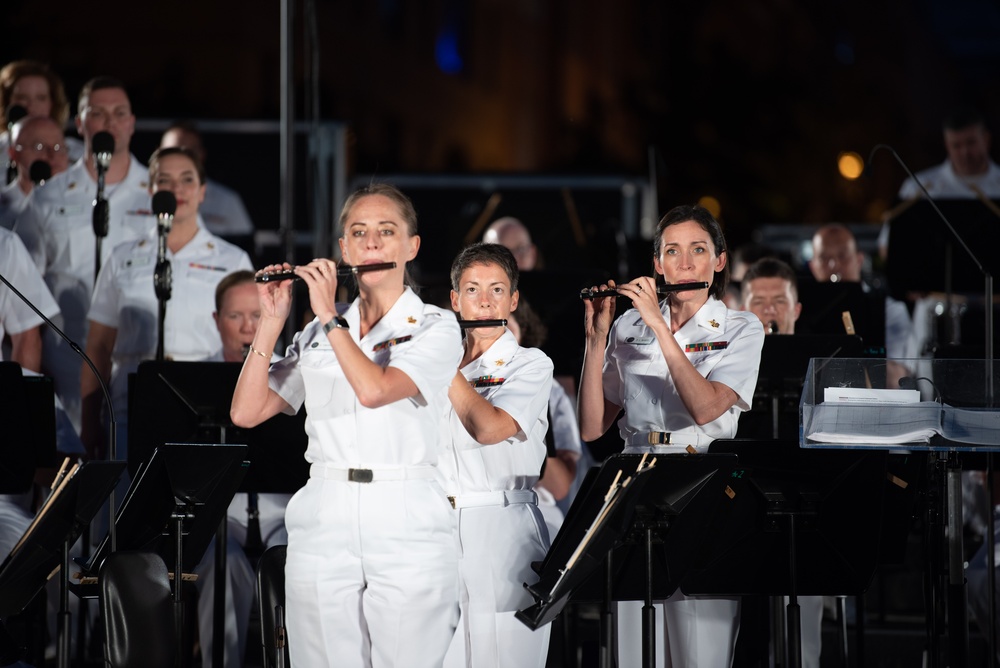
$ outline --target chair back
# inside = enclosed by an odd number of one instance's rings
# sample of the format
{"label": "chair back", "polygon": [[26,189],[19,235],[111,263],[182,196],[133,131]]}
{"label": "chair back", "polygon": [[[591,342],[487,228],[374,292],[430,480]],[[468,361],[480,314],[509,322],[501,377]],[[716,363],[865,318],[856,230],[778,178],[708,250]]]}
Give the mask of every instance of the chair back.
{"label": "chair back", "polygon": [[166,565],[158,555],[146,552],[118,551],[110,554],[102,564],[99,574],[100,589],[99,593],[101,613],[105,632],[105,664],[111,668],[143,666],[147,668],[171,668],[176,664],[177,647],[172,594]]}
{"label": "chair back", "polygon": [[285,593],[285,577],[284,572],[287,549],[287,545],[275,545],[264,551],[258,563],[257,574],[257,596],[260,608],[259,612],[264,662],[264,668],[284,668],[290,665],[284,619]]}

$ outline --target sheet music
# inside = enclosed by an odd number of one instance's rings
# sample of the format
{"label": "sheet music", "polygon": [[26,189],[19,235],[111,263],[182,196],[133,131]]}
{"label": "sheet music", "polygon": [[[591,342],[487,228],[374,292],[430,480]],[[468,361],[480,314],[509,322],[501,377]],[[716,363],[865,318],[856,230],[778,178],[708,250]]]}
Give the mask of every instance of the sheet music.
{"label": "sheet music", "polygon": [[809,440],[822,443],[879,445],[886,444],[926,443],[938,433],[945,439],[961,443],[983,445],[1000,445],[1000,411],[993,409],[959,408],[930,401],[902,405],[870,404],[827,402],[803,409],[803,432]]}

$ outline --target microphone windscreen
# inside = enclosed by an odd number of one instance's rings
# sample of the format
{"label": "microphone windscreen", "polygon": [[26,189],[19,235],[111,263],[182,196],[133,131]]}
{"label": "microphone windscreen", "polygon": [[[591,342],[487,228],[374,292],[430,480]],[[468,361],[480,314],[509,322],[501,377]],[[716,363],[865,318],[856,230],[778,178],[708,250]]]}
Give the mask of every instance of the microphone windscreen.
{"label": "microphone windscreen", "polygon": [[8,127],[12,126],[19,121],[28,115],[27,109],[21,105],[12,105],[6,112],[7,121]]}
{"label": "microphone windscreen", "polygon": [[36,160],[30,165],[29,174],[31,181],[36,184],[49,179],[52,175],[51,167],[48,163],[42,160]]}
{"label": "microphone windscreen", "polygon": [[107,153],[109,154],[114,153],[115,147],[115,141],[113,136],[109,133],[105,131],[101,131],[94,135],[91,143],[92,153],[96,154]]}
{"label": "microphone windscreen", "polygon": [[901,389],[916,389],[916,378],[911,376],[904,376],[899,379],[898,384]]}
{"label": "microphone windscreen", "polygon": [[153,212],[157,217],[165,215],[169,216],[173,216],[176,210],[177,202],[175,195],[171,191],[162,190],[155,193],[152,198],[152,208]]}

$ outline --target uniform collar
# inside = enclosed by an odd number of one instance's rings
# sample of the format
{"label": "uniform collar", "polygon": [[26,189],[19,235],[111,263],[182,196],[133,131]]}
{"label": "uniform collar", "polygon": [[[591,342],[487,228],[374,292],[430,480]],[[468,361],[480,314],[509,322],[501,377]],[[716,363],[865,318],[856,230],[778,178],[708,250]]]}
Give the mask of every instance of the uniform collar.
{"label": "uniform collar", "polygon": [[479,373],[489,375],[510,364],[520,347],[516,339],[510,330],[505,329],[504,333],[479,357],[463,367],[462,372]]}
{"label": "uniform collar", "polygon": [[[65,175],[64,181],[64,189],[68,191],[80,189],[82,187],[96,189],[96,182],[90,175],[86,167],[87,156],[85,155],[72,165],[62,174],[52,178],[57,178]],[[117,192],[123,185],[127,188],[137,188],[147,192],[149,184],[147,167],[140,162],[135,156],[130,154],[129,168],[124,179],[116,184],[108,184]]]}
{"label": "uniform collar", "polygon": [[[411,331],[416,331],[421,325],[425,317],[424,310],[425,305],[408,285],[404,291],[392,306],[363,338],[369,338],[391,333],[395,335],[405,335]],[[344,314],[351,331],[356,333],[360,333],[360,298],[356,298]]]}

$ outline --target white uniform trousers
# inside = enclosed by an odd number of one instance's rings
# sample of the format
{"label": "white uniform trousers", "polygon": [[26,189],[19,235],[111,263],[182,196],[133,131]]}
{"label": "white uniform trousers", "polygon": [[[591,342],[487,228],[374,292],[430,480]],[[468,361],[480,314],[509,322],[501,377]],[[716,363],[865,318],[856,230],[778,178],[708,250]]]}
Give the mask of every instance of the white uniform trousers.
{"label": "white uniform trousers", "polygon": [[[731,598],[703,596],[687,597],[678,590],[670,599],[653,603],[656,610],[655,667],[660,668],[726,668],[732,665],[739,626],[740,600]],[[618,666],[622,668],[642,665],[642,601],[619,601],[617,605],[617,644]]]}
{"label": "white uniform trousers", "polygon": [[431,479],[386,480],[379,483],[376,469],[373,483],[325,479],[314,474],[303,489],[296,493],[287,507],[288,552],[285,570],[288,644],[292,666],[304,668],[367,666],[440,667],[458,619],[457,552],[457,526],[454,513],[438,483]]}
{"label": "white uniform trousers", "polygon": [[[514,617],[516,611],[531,604],[533,600],[523,587],[523,583],[536,581],[529,563],[543,559],[549,542],[544,520],[534,502],[535,494],[528,490],[465,495],[457,498],[462,554],[459,563],[461,620],[445,659],[444,668],[544,668],[547,658],[551,624],[534,631]],[[490,496],[509,497],[500,504],[489,502]]]}

